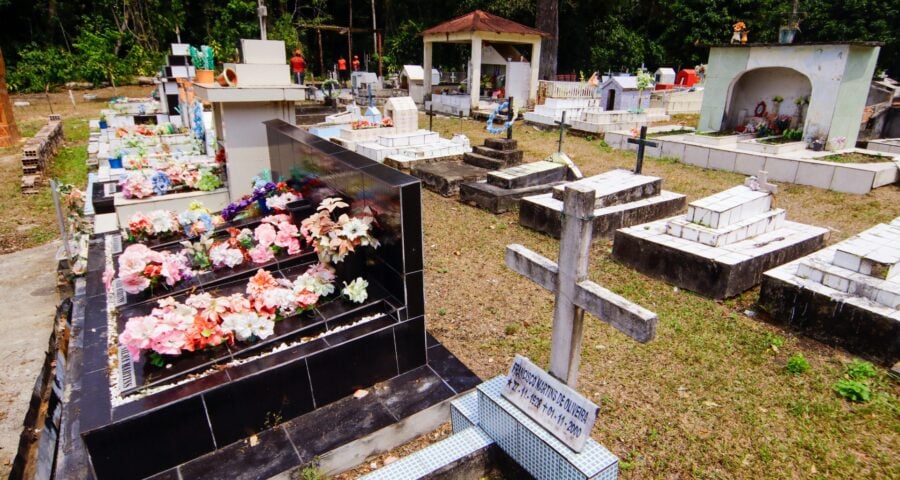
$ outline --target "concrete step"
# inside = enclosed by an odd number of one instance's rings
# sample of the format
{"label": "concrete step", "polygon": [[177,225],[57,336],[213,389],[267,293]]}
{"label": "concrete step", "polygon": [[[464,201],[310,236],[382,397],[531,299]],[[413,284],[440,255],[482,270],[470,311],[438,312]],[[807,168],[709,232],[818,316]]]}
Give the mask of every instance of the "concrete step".
{"label": "concrete step", "polygon": [[773,197],[769,192],[753,190],[745,186],[738,186],[694,201],[689,204],[686,220],[715,229],[725,227],[732,224],[738,223],[755,216],[770,211]]}
{"label": "concrete step", "polygon": [[739,242],[759,235],[777,230],[784,224],[786,214],[784,209],[775,209],[716,229],[690,222],[684,217],[673,218],[666,224],[666,234],[714,247],[721,247]]}
{"label": "concrete step", "polygon": [[661,190],[661,178],[635,174],[629,170],[617,169],[563,185],[555,187],[552,194],[553,198],[562,202],[564,198],[564,190],[566,185],[579,185],[594,189],[596,197],[595,208],[599,208],[628,203],[658,195]]}
{"label": "concrete step", "polygon": [[298,114],[294,117],[297,125],[312,125],[325,122],[326,118],[331,113],[306,113],[302,114]]}
{"label": "concrete step", "polygon": [[828,257],[820,258],[814,256],[802,260],[798,265],[796,275],[814,282],[822,284],[837,291],[856,296],[865,298],[882,305],[895,309],[900,308],[900,283],[881,279],[867,275],[835,265],[828,261]]}
{"label": "concrete step", "polygon": [[454,196],[459,192],[460,184],[485,180],[489,170],[461,162],[453,161],[449,162],[437,162],[414,167],[410,173],[421,179],[423,184],[428,188],[433,190],[444,196]]}
{"label": "concrete step", "polygon": [[494,172],[489,173],[487,177],[487,183],[494,186],[505,189],[515,189],[547,184],[565,180],[566,176],[566,166],[560,164],[541,160],[543,161],[534,162],[507,168]]}
{"label": "concrete step", "polygon": [[837,251],[834,257],[833,263],[844,268],[882,279],[900,281],[900,228],[892,225],[878,225],[866,231],[837,245]]}
{"label": "concrete step", "polygon": [[493,158],[476,153],[465,153],[463,157],[464,163],[489,170],[499,170],[508,166],[505,160]]}
{"label": "concrete step", "polygon": [[517,140],[513,139],[499,138],[487,138],[484,142],[484,146],[497,150],[517,150]]}
{"label": "concrete step", "polygon": [[474,146],[473,149],[474,153],[484,156],[504,161],[508,165],[512,165],[520,163],[523,157],[523,152],[518,150],[499,150],[484,146]]}

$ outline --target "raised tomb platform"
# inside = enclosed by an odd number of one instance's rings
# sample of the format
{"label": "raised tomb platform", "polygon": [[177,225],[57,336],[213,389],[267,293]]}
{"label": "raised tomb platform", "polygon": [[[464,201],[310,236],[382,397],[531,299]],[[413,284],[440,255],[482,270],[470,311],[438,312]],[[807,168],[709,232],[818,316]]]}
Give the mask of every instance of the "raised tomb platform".
{"label": "raised tomb platform", "polygon": [[787,221],[785,209],[773,208],[773,195],[768,191],[755,189],[755,177],[749,186],[739,186],[690,203],[687,214],[621,229],[615,235],[612,255],[614,259],[645,274],[714,299],[733,297],[758,284],[766,270],[790,261],[824,246],[828,231],[823,228]]}
{"label": "raised tomb platform", "polygon": [[547,160],[542,160],[537,162],[527,163],[487,173],[487,179],[483,181],[460,184],[460,202],[476,206],[496,214],[502,213],[516,209],[520,198],[544,193],[568,180],[574,180],[566,164]]}
{"label": "raised tomb platform", "polygon": [[460,184],[486,180],[490,171],[502,169],[520,164],[523,157],[523,152],[517,148],[517,141],[513,139],[495,138],[486,138],[483,146],[475,146],[472,153],[464,153],[462,161],[451,161],[430,163],[413,167],[412,174],[421,179],[424,186],[444,196],[455,196],[460,190]]}
{"label": "raised tomb platform", "polygon": [[[77,292],[73,317],[73,360],[75,372],[71,397],[64,413],[59,478],[236,478],[267,478],[294,469],[319,457],[337,469],[430,431],[446,420],[446,401],[481,381],[425,332],[420,181],[308,134],[277,119],[266,123],[273,176],[283,176],[305,194],[298,209],[310,212],[326,197],[342,197],[354,209],[367,209],[375,215],[379,248],[362,248],[335,266],[339,283],[362,275],[369,282],[367,299],[355,304],[335,293],[322,298],[313,309],[277,320],[273,334],[255,342],[222,343],[219,347],[165,357],[163,366],[153,364],[145,354],[133,359],[116,340],[129,318],[145,315],[161,297],[183,298],[188,292],[227,295],[243,290],[250,270],[224,275],[195,276],[189,290],[150,292],[140,296],[126,295],[115,285],[107,292],[103,282],[104,270],[123,245],[118,231],[97,235],[91,240],[85,287]],[[277,278],[293,279],[317,260],[311,249],[265,266]],[[362,389],[369,395],[352,395]]]}
{"label": "raised tomb platform", "polygon": [[591,133],[602,133],[619,130],[637,128],[658,121],[666,121],[670,118],[663,109],[651,108],[641,112],[634,112],[626,110],[592,111],[586,111],[578,118],[572,120],[571,124],[573,130]]}
{"label": "raised tomb platform", "polygon": [[593,238],[611,237],[617,229],[653,220],[674,214],[684,208],[686,201],[685,195],[663,190],[661,178],[633,173],[627,170],[617,169],[569,183],[554,186],[551,193],[524,197],[519,201],[519,223],[523,226],[559,238],[561,231],[561,220],[563,208],[563,195],[565,187],[572,184],[581,185],[595,190],[596,196],[593,225]]}
{"label": "raised tomb platform", "polygon": [[773,321],[798,330],[806,335],[828,344],[835,345],[890,366],[900,361],[900,217],[887,224],[879,224],[853,237],[799,259],[765,272],[760,293],[759,304],[770,316]]}

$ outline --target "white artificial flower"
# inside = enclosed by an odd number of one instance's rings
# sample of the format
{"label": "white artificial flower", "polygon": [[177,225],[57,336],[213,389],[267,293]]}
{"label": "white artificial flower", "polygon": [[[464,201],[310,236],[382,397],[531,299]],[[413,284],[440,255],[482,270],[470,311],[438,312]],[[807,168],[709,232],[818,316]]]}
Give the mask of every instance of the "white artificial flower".
{"label": "white artificial flower", "polygon": [[267,317],[261,317],[257,316],[253,323],[253,332],[255,336],[261,339],[264,339],[274,334],[274,328],[275,322]]}
{"label": "white artificial flower", "polygon": [[174,231],[176,227],[173,221],[171,213],[165,210],[155,210],[150,212],[147,216],[153,226],[155,233],[162,233]]}
{"label": "white artificial flower", "polygon": [[253,332],[252,328],[255,320],[256,314],[252,313],[238,314],[240,313],[231,313],[222,316],[223,320],[221,326],[223,330],[233,332],[237,340],[246,340],[252,336]]}
{"label": "white artificial flower", "polygon": [[279,195],[274,196],[266,199],[266,206],[271,209],[286,210],[287,208],[287,204],[294,201],[298,199],[297,196],[290,192],[286,192],[286,193]]}
{"label": "white artificial flower", "polygon": [[356,303],[362,303],[366,300],[368,295],[366,289],[368,286],[368,282],[362,278],[359,277],[348,284],[344,282],[345,287],[342,290],[342,294],[348,297],[349,300]]}
{"label": "white artificial flower", "polygon": [[368,224],[358,218],[350,218],[343,226],[341,230],[341,234],[351,241],[355,240],[358,238],[366,236],[368,231]]}

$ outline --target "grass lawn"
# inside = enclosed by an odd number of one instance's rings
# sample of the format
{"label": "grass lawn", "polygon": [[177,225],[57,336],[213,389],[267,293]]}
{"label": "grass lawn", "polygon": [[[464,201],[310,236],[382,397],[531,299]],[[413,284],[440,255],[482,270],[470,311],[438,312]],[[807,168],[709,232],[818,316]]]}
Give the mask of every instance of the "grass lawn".
{"label": "grass lawn", "polygon": [[[725,302],[712,301],[646,277],[610,260],[611,243],[601,239],[592,246],[590,276],[594,281],[658,313],[660,321],[655,341],[640,345],[589,315],[586,321],[579,390],[602,405],[593,436],[620,457],[622,478],[900,478],[896,454],[900,440],[900,388],[879,366],[870,403],[848,403],[832,390],[852,358],[847,354],[766,323],[759,313],[748,316],[758,295],[758,288]],[[496,216],[425,191],[423,202],[426,297],[429,330],[484,379],[506,372],[515,353],[525,354],[540,365],[548,365],[553,297],[549,293],[504,267],[504,247],[516,242],[555,260],[558,241],[518,226],[516,212]],[[832,243],[900,215],[900,188],[894,185],[860,196],[784,184],[775,201],[794,220],[830,228]],[[10,251],[43,242],[57,236],[49,193],[23,197],[18,191],[18,157],[6,155],[1,195],[9,213],[0,222],[0,250]],[[671,159],[645,159],[644,172],[664,178],[663,188],[687,194],[690,201],[742,183],[742,175],[687,166]],[[92,103],[66,120],[67,147],[53,165],[54,174],[66,181],[84,182],[86,119],[95,117],[101,103]],[[588,176],[614,168],[634,168],[634,153],[610,150],[599,138],[566,136],[564,149]],[[556,150],[557,132],[544,132],[518,123],[514,131],[527,161],[540,160]],[[437,118],[434,127],[445,136],[461,130],[478,146],[487,135],[481,122]],[[787,373],[784,366],[795,353],[802,353],[812,367],[800,375]],[[428,442],[447,434],[445,428],[419,440]],[[147,90],[132,89],[128,96],[146,95]],[[67,97],[58,95],[58,103],[66,105]],[[47,114],[39,111],[26,122]]]}

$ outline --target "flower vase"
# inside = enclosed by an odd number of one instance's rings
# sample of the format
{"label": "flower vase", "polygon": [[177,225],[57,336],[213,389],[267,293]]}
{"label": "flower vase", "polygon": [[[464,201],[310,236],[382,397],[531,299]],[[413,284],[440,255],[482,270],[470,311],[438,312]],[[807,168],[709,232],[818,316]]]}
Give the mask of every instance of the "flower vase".
{"label": "flower vase", "polygon": [[266,205],[266,200],[267,200],[264,196],[263,198],[259,198],[257,201],[258,207],[262,216],[266,216],[271,214],[272,210]]}
{"label": "flower vase", "polygon": [[215,76],[213,70],[200,69],[196,69],[196,82],[203,84],[211,84],[215,83]]}

